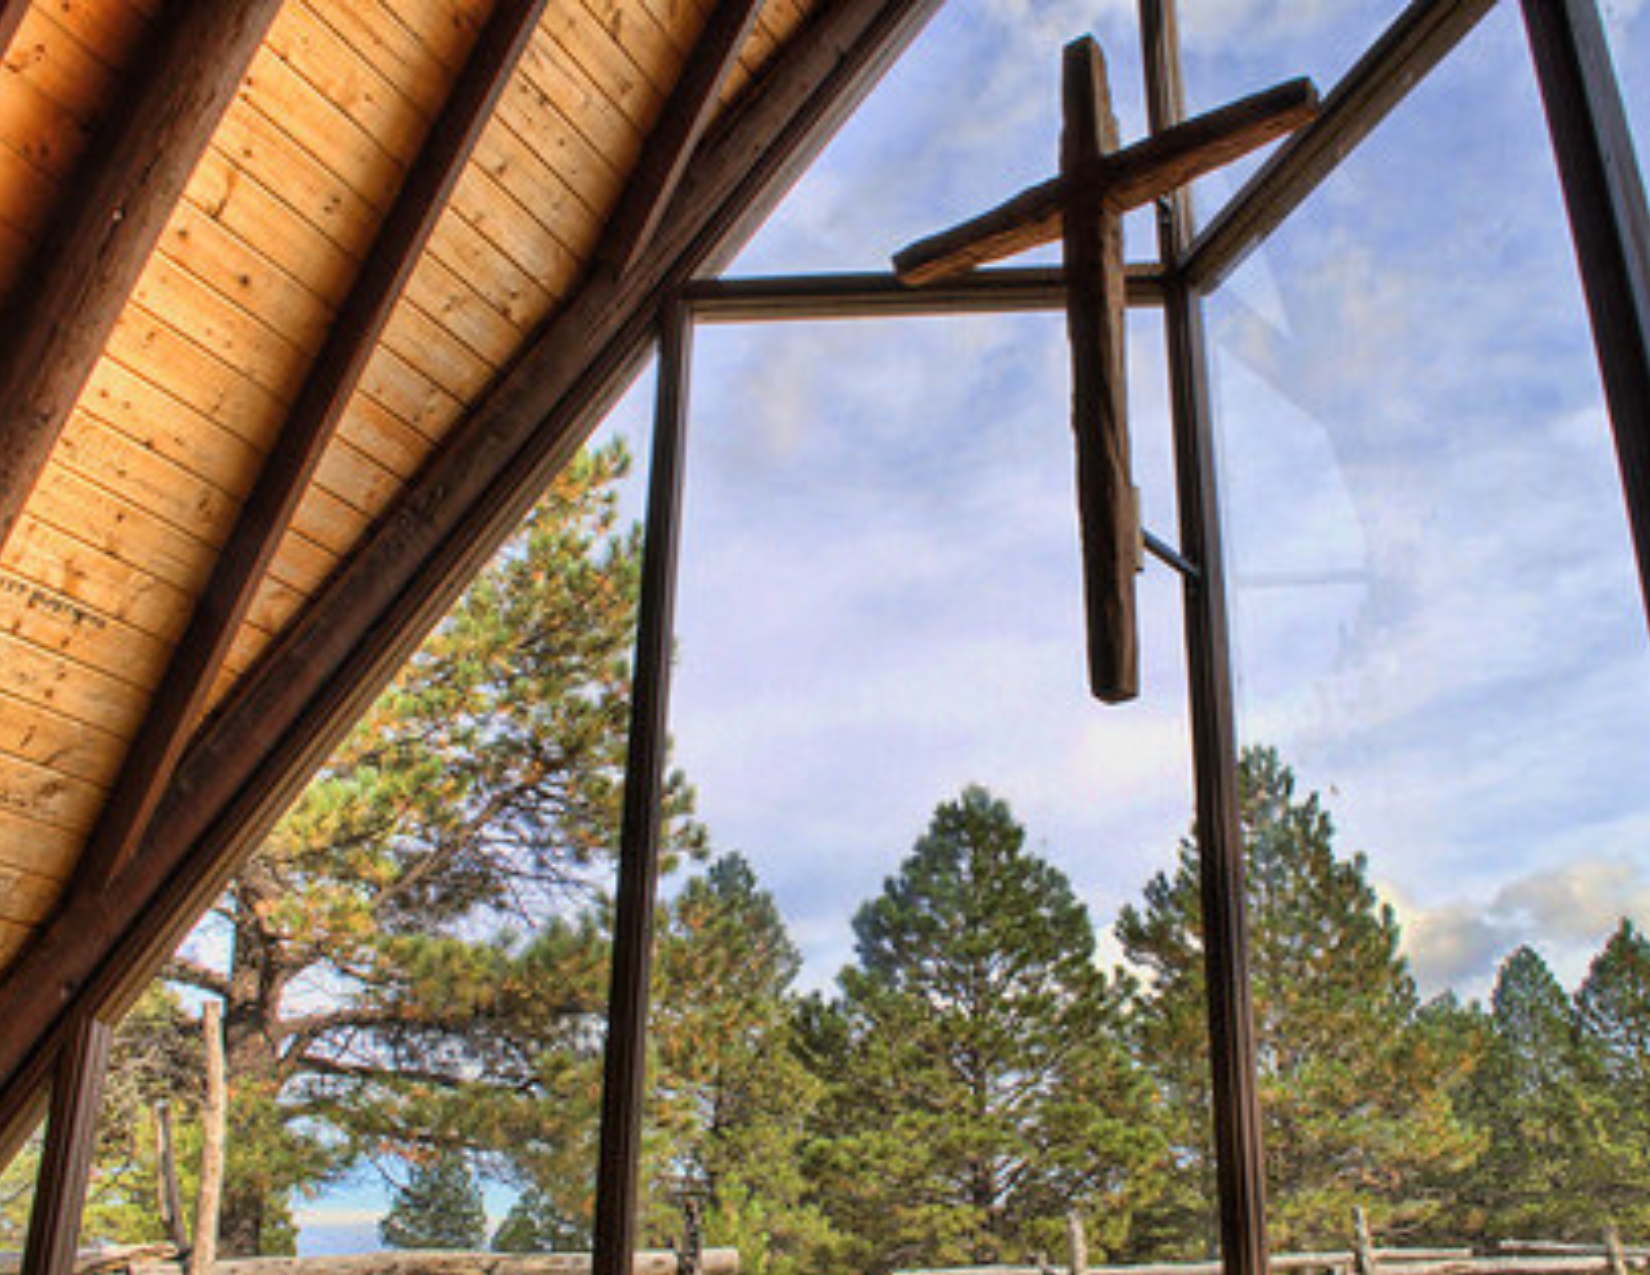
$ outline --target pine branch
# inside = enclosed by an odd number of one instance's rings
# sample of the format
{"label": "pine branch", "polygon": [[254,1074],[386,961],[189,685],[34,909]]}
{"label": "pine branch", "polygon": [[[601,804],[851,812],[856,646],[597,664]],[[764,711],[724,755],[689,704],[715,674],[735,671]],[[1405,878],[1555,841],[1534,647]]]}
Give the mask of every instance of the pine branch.
{"label": "pine branch", "polygon": [[163,976],[166,980],[190,986],[227,1000],[230,992],[229,982],[226,976],[206,966],[181,956],[174,956],[163,969]]}

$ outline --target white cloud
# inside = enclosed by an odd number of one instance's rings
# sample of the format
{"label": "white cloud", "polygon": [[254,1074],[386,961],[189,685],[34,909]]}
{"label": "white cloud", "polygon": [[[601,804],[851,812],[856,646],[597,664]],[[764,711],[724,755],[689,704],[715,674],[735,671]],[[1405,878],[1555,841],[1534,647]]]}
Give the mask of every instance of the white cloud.
{"label": "white cloud", "polygon": [[1573,987],[1584,974],[1588,962],[1623,918],[1650,925],[1650,866],[1622,857],[1582,857],[1510,880],[1480,902],[1452,899],[1426,907],[1415,903],[1389,883],[1382,883],[1382,894],[1393,903],[1403,927],[1404,950],[1425,993],[1451,988],[1480,998],[1489,994],[1499,963],[1519,945],[1531,945],[1542,952],[1563,982]]}

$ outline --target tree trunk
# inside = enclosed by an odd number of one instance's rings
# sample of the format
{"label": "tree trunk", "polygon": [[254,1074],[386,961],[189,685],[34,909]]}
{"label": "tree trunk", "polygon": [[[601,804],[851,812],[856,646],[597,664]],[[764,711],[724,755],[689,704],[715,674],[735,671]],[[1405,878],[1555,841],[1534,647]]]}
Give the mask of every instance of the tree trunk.
{"label": "tree trunk", "polygon": [[171,1242],[181,1251],[187,1244],[177,1171],[170,1105],[164,1101],[156,1104],[153,1109],[156,1143],[157,1202],[162,1223]]}
{"label": "tree trunk", "polygon": [[209,1275],[216,1260],[224,1170],[227,1117],[227,1102],[222,1017],[222,1008],[216,1001],[209,1001],[203,1006],[202,1027],[205,1046],[206,1072],[206,1096],[202,1111],[203,1142],[199,1191],[197,1197],[193,1244],[190,1259],[190,1275]]}
{"label": "tree trunk", "polygon": [[[281,996],[288,979],[280,938],[267,930],[259,914],[259,903],[278,894],[279,886],[256,862],[249,865],[235,886],[234,937],[224,1015],[224,1036],[228,1070],[236,1077],[234,1100],[237,1123],[264,1133],[268,1114],[256,1110],[260,1103],[273,1100],[278,1090]],[[280,1214],[270,1206],[285,1185],[239,1169],[226,1175],[218,1242],[225,1257],[253,1257],[263,1253],[267,1228]]]}

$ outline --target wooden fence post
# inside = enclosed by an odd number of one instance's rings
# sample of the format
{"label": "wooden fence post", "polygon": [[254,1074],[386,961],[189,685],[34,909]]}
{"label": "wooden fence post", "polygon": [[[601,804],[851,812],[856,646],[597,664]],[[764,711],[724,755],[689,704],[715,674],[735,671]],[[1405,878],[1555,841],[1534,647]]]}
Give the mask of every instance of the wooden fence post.
{"label": "wooden fence post", "polygon": [[1354,1232],[1353,1265],[1354,1275],[1376,1275],[1376,1264],[1375,1251],[1366,1214],[1362,1207],[1355,1207],[1353,1211]]}
{"label": "wooden fence post", "polygon": [[1081,1216],[1073,1209],[1067,1216],[1068,1251],[1070,1275],[1084,1275],[1088,1267],[1088,1260],[1085,1232]]}

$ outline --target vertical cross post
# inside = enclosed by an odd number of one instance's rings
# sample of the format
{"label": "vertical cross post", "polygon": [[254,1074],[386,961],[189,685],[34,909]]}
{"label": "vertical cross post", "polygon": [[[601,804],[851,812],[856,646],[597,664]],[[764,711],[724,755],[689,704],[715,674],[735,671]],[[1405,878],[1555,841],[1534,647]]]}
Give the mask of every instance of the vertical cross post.
{"label": "vertical cross post", "polygon": [[68,1032],[53,1075],[44,1151],[39,1169],[21,1275],[69,1275],[73,1272],[82,1216],[95,1147],[101,1096],[111,1034],[111,1027],[92,1016],[82,1016]]}
{"label": "vertical cross post", "polygon": [[[1182,190],[1158,202],[1159,249],[1166,265],[1165,316],[1182,551],[1198,566],[1197,575],[1182,577],[1195,788],[1195,821],[1198,851],[1222,1257],[1227,1275],[1265,1275],[1267,1264],[1264,1163],[1253,1013],[1251,1001],[1242,837],[1238,809],[1235,711],[1208,363],[1201,299],[1184,274],[1183,265],[1194,231],[1189,192]],[[1184,119],[1184,92],[1174,0],[1140,0],[1149,121],[1155,134]]]}
{"label": "vertical cross post", "polygon": [[1125,348],[1126,281],[1121,215],[1107,206],[1102,190],[1077,178],[1120,145],[1103,54],[1091,37],[1068,44],[1063,57],[1063,125],[1060,161],[1067,194],[1062,229],[1067,287],[1067,316],[1073,364],[1073,416],[1091,692],[1102,701],[1116,703],[1136,698],[1138,689],[1135,577],[1140,565],[1138,500],[1131,480],[1127,410]]}
{"label": "vertical cross post", "polygon": [[1645,605],[1650,609],[1650,212],[1604,31],[1594,0],[1524,0],[1523,12],[1563,187],[1613,430]]}
{"label": "vertical cross post", "polygon": [[686,438],[691,322],[686,306],[673,298],[662,307],[656,410],[634,666],[604,1069],[592,1275],[630,1275],[634,1256],[645,1087],[649,989],[666,760],[671,652]]}

